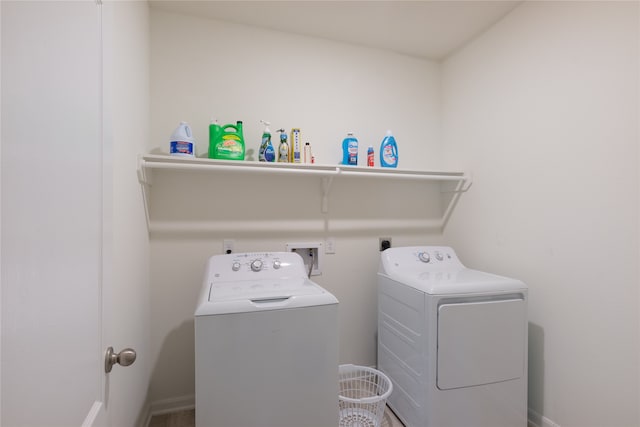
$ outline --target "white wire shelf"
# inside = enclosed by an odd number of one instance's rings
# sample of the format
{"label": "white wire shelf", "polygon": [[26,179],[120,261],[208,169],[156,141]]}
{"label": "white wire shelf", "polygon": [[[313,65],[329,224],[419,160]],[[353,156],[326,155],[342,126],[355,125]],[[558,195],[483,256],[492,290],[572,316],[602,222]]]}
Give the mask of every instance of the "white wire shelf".
{"label": "white wire shelf", "polygon": [[[143,187],[143,192],[148,224],[149,224],[149,203],[148,198],[149,188],[153,183],[153,170],[171,170],[209,172],[213,173],[222,172],[232,172],[248,174],[311,175],[321,177],[322,193],[322,200],[321,209],[323,214],[328,212],[328,200],[332,184],[334,179],[353,178],[424,181],[437,182],[450,182],[455,184],[455,189],[447,192],[458,193],[466,192],[472,184],[469,176],[463,172],[457,171],[423,171],[373,167],[357,167],[341,165],[302,164],[282,163],[269,163],[253,161],[237,161],[202,158],[179,157],[166,155],[146,155],[139,158],[138,178]],[[445,211],[444,220],[449,214],[454,202]]]}
{"label": "white wire shelf", "polygon": [[307,174],[325,176],[354,176],[393,179],[399,179],[467,182],[469,179],[464,172],[426,171],[407,170],[391,168],[369,167],[356,167],[340,165],[299,164],[285,163],[270,163],[251,161],[242,161],[220,160],[201,158],[178,157],[163,155],[148,155],[140,157],[140,169],[142,173],[140,179],[142,183],[150,184],[148,171],[152,169],[196,170],[205,171],[233,171],[249,173],[276,174]]}

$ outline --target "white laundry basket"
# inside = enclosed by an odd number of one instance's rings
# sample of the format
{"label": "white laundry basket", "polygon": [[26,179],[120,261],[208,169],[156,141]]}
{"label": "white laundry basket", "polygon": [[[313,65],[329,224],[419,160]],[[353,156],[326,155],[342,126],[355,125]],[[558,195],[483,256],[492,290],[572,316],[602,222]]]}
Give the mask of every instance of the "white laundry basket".
{"label": "white laundry basket", "polygon": [[339,427],[380,427],[386,406],[386,400],[392,391],[392,384],[388,377],[378,370],[362,366],[348,364],[339,366]]}

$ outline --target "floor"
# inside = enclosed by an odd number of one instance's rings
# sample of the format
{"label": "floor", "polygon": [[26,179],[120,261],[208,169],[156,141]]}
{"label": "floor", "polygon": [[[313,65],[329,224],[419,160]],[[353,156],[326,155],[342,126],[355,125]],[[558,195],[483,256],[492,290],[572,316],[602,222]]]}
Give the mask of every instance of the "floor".
{"label": "floor", "polygon": [[[172,413],[157,415],[153,416],[149,422],[148,427],[195,427],[195,409],[191,409]],[[397,418],[389,408],[387,407],[380,427],[405,427]]]}

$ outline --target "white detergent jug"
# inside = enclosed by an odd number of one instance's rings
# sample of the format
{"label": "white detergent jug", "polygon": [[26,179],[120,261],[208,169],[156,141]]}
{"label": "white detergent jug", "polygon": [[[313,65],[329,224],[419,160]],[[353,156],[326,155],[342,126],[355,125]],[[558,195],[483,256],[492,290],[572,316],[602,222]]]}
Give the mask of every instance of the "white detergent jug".
{"label": "white detergent jug", "polygon": [[170,145],[170,155],[183,156],[195,157],[195,143],[190,126],[185,122],[180,122],[179,126],[176,128],[171,136]]}

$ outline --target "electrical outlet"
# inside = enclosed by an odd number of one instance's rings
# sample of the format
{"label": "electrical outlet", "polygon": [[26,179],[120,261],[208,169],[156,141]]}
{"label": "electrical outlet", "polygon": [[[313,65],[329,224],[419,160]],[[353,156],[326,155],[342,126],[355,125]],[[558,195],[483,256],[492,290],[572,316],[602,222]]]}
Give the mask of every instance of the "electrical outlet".
{"label": "electrical outlet", "polygon": [[234,248],[234,240],[228,239],[224,239],[223,242],[223,254],[230,254],[233,252]]}
{"label": "electrical outlet", "polygon": [[325,254],[335,254],[335,238],[331,237],[328,237],[325,241]]}
{"label": "electrical outlet", "polygon": [[307,273],[311,270],[311,276],[322,275],[323,257],[324,252],[322,250],[323,244],[319,242],[314,242],[310,243],[286,243],[286,251],[298,253],[303,259]]}
{"label": "electrical outlet", "polygon": [[383,251],[391,247],[392,245],[392,238],[390,237],[380,237],[379,240],[379,250],[382,251]]}

